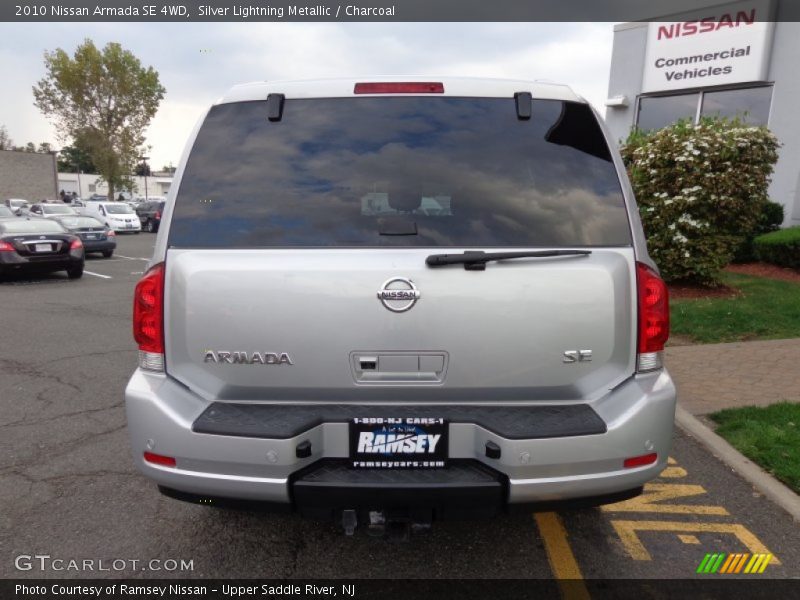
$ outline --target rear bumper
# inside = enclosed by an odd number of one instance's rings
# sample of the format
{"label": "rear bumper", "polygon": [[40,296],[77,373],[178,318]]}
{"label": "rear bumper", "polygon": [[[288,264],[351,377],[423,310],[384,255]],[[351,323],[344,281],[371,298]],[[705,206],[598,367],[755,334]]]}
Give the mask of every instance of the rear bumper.
{"label": "rear bumper", "polygon": [[112,250],[116,249],[116,240],[105,240],[101,241],[83,240],[84,249],[86,253],[99,252],[105,251]]}
{"label": "rear bumper", "polygon": [[80,266],[84,261],[84,253],[83,249],[70,250],[67,254],[56,255],[45,257],[39,257],[35,260],[31,260],[14,252],[6,252],[0,253],[0,273],[35,272],[41,272],[62,270]]}
{"label": "rear bumper", "polygon": [[[347,422],[319,422],[300,432],[284,438],[249,437],[238,435],[193,432],[193,426],[210,404],[166,376],[136,371],[126,388],[126,405],[133,457],[140,470],[160,486],[190,496],[233,499],[289,505],[299,509],[310,504],[336,509],[343,500],[359,507],[382,501],[403,490],[389,479],[388,492],[377,493],[373,487],[343,481],[334,486],[310,485],[303,475],[324,462],[346,459],[349,453]],[[664,470],[671,445],[676,398],[676,390],[667,371],[633,377],[590,406],[605,424],[605,433],[524,439],[505,437],[476,423],[454,422],[450,425],[449,457],[454,461],[468,461],[491,475],[500,485],[485,485],[478,502],[500,505],[558,502],[617,495],[635,490]],[[428,504],[448,504],[448,492],[433,480],[429,486],[422,483],[412,486]],[[657,452],[658,462],[644,467],[623,469],[624,458]],[[176,467],[164,467],[145,462],[142,455],[147,451],[176,458]],[[297,458],[296,447],[307,440],[312,445],[311,457]],[[486,443],[491,441],[501,449],[500,459],[486,457]],[[403,411],[413,415],[414,408],[405,404]]]}

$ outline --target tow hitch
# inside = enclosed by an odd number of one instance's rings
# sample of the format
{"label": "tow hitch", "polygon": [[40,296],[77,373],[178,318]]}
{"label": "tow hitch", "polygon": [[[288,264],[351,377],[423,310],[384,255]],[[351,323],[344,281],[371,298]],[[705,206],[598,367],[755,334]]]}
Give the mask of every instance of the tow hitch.
{"label": "tow hitch", "polygon": [[[433,511],[425,509],[421,510],[404,511],[394,510],[371,510],[366,512],[361,521],[365,523],[367,535],[394,541],[408,541],[410,537],[428,534],[432,531]],[[341,522],[345,535],[353,536],[360,520],[358,511],[354,509],[342,510],[342,518]]]}

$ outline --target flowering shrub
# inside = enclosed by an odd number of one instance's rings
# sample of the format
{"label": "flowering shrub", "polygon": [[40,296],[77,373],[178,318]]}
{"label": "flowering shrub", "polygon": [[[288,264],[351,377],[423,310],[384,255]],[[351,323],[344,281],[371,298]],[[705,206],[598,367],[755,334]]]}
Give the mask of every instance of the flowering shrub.
{"label": "flowering shrub", "polygon": [[628,168],[648,243],[649,252],[667,281],[691,280],[710,285],[716,285],[721,270],[729,263],[735,251],[755,228],[768,200],[767,189],[777,155],[778,141],[767,128],[746,126],[737,120],[703,118],[697,127],[686,121],[649,133],[633,132],[621,149],[623,158]]}

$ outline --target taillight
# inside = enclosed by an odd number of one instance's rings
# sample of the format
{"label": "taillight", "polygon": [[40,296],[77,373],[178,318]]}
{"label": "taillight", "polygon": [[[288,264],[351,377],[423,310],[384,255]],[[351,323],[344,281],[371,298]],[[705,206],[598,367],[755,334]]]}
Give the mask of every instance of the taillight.
{"label": "taillight", "polygon": [[113,230],[108,230],[106,233],[107,237],[114,237],[116,236],[116,232]]}
{"label": "taillight", "polygon": [[159,220],[160,220],[161,216],[161,212],[159,211],[157,211],[154,216],[154,219]]}
{"label": "taillight", "polygon": [[75,238],[70,244],[70,250],[74,250],[83,248],[83,246],[82,242],[79,238]]}
{"label": "taillight", "polygon": [[155,371],[164,371],[163,314],[164,263],[159,263],[146,272],[135,288],[133,315],[133,336],[139,347],[139,366],[144,369]]}
{"label": "taillight", "polygon": [[7,252],[11,251],[11,252],[15,251],[15,249],[10,243],[0,240],[0,252]]}
{"label": "taillight", "polygon": [[669,307],[667,286],[654,270],[645,264],[637,262],[638,312],[638,362],[637,371],[642,372],[658,369],[663,366],[663,352],[665,344],[669,336]]}
{"label": "taillight", "polygon": [[442,83],[438,82],[372,82],[368,83],[356,83],[354,89],[354,94],[383,94],[406,93],[444,93],[444,87]]}

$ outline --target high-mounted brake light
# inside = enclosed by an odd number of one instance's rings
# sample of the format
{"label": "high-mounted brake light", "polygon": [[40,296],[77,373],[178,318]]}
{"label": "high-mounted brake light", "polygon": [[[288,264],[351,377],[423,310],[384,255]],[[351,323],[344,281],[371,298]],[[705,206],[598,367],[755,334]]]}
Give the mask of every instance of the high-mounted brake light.
{"label": "high-mounted brake light", "polygon": [[159,263],[146,272],[135,287],[133,314],[133,336],[139,347],[139,366],[144,369],[155,371],[164,371],[163,313],[164,263]]}
{"label": "high-mounted brake light", "polygon": [[663,352],[665,344],[669,336],[669,307],[667,286],[652,268],[642,263],[636,262],[638,295],[638,360],[637,371],[642,372],[655,370],[663,367]]}
{"label": "high-mounted brake light", "polygon": [[443,83],[437,82],[371,82],[367,83],[356,83],[354,89],[354,94],[394,94],[407,93],[411,94],[424,93],[444,93],[444,88]]}

